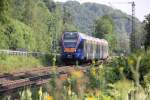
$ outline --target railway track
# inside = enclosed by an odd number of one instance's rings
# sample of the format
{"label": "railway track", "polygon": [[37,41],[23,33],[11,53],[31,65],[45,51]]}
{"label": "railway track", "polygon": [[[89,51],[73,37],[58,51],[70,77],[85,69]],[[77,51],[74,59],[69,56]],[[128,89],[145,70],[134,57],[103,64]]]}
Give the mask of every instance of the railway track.
{"label": "railway track", "polygon": [[54,68],[56,67],[47,67],[39,68],[35,68],[28,70],[17,72],[8,73],[0,74],[0,95],[10,91],[13,90],[23,87],[30,86],[38,86],[49,82],[49,81],[54,75],[54,71],[55,73],[55,74],[58,78],[60,77],[67,78],[69,73],[75,70],[81,70],[85,72],[89,67],[84,67],[89,65],[83,65],[82,67],[68,66],[60,67]]}
{"label": "railway track", "polygon": [[[85,74],[88,68],[89,69],[91,65],[91,63],[86,63],[88,64],[84,64],[81,66],[77,66],[73,65],[67,66],[51,67],[34,68],[27,70],[15,72],[9,73],[0,74],[0,95],[4,94],[10,91],[16,90],[16,89],[28,86],[38,86],[43,84],[48,83],[51,78],[54,77],[54,72],[57,77],[58,78],[62,79],[66,79],[71,72],[76,70],[80,70],[84,72]],[[108,62],[106,61],[102,60],[98,62],[94,65],[97,66],[101,64]]]}

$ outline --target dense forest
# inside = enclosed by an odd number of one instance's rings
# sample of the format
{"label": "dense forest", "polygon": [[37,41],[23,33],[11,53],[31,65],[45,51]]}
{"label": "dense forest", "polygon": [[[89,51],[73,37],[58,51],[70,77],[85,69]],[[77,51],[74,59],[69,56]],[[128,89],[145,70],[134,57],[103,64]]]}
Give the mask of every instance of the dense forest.
{"label": "dense forest", "polygon": [[[10,49],[14,50],[21,49],[31,51],[37,51],[48,52],[51,50],[52,46],[52,39],[55,37],[56,40],[59,40],[61,32],[65,29],[65,26],[68,27],[66,26],[68,25],[63,25],[63,17],[62,19],[64,12],[63,14],[60,10],[59,4],[57,7],[56,4],[50,0],[18,0],[1,0],[0,5],[0,39],[0,48],[3,49]],[[71,28],[73,25],[72,26],[69,25]],[[67,23],[68,22],[64,23],[67,24]]]}
{"label": "dense forest", "polygon": [[[58,41],[60,38],[61,33],[64,31],[78,31],[90,34],[90,35],[94,35],[95,29],[96,31],[95,26],[96,20],[101,18],[103,16],[109,16],[113,21],[113,30],[111,36],[107,36],[108,41],[110,41],[110,43],[116,44],[113,50],[124,50],[129,53],[129,37],[131,33],[131,16],[128,15],[124,13],[119,10],[115,10],[112,8],[104,5],[92,3],[88,3],[80,4],[79,2],[73,1],[69,1],[65,3],[58,3],[54,2],[51,0],[32,0],[34,1],[26,0],[2,0],[1,4],[0,17],[0,39],[0,48],[3,49],[10,49],[14,50],[21,49],[31,51],[36,51],[49,52],[55,47],[51,46],[56,42],[57,46],[59,45]],[[136,40],[137,48],[141,47],[143,37],[142,34],[143,34],[141,30],[142,25],[140,21],[136,18]],[[57,41],[53,41],[54,38]]]}

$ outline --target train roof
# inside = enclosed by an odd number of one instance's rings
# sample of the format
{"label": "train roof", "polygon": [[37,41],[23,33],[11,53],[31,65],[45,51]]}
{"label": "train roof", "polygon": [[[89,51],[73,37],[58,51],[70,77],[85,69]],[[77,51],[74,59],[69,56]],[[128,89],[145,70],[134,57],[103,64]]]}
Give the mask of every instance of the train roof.
{"label": "train roof", "polygon": [[101,43],[106,43],[108,42],[104,39],[101,39],[90,36],[83,33],[77,33],[82,37],[80,38],[84,39],[88,41],[91,41]]}
{"label": "train roof", "polygon": [[72,32],[66,31],[68,32],[64,32],[64,34],[67,33],[75,33],[79,34],[80,37],[88,42],[102,43],[107,44],[109,43],[104,39],[101,39],[90,36],[80,32]]}

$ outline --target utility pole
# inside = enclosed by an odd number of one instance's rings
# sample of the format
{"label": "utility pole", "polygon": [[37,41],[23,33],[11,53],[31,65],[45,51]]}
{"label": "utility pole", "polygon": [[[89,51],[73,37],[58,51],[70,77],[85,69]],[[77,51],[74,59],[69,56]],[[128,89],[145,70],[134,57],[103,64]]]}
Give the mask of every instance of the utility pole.
{"label": "utility pole", "polygon": [[[137,47],[136,46],[135,30],[135,2],[134,1],[132,2],[107,2],[108,4],[112,5],[110,4],[131,4],[132,8],[132,31],[130,35],[130,51],[133,52],[135,51]],[[101,1],[104,2],[106,3],[105,1]]]}
{"label": "utility pole", "polygon": [[48,28],[49,26],[48,31],[49,32],[51,32],[51,37],[52,41],[51,42],[51,46],[50,50],[52,54],[55,53],[56,53],[56,27],[54,22],[56,22],[56,19],[55,18],[51,18],[49,21]]}
{"label": "utility pole", "polygon": [[136,48],[136,44],[135,33],[135,4],[133,0],[132,5],[132,32],[130,38],[130,44],[131,52],[134,52]]}

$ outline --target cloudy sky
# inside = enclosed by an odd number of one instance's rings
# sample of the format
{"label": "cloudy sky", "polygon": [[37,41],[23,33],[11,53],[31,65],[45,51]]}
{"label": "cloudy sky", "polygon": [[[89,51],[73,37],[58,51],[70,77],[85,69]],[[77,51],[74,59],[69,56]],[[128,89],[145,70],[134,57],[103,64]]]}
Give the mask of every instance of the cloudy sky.
{"label": "cloudy sky", "polygon": [[[102,4],[105,4],[114,8],[115,9],[119,9],[126,13],[131,15],[132,13],[132,11],[131,4],[128,4],[128,2],[132,2],[132,0],[76,0],[80,2],[80,3],[89,2],[94,2]],[[150,13],[150,0],[134,0],[136,6],[135,7],[136,11],[135,9],[135,14],[137,18],[138,18],[142,21],[144,20],[144,16]],[[62,1],[60,2],[71,1],[69,0],[53,0],[56,1]]]}

